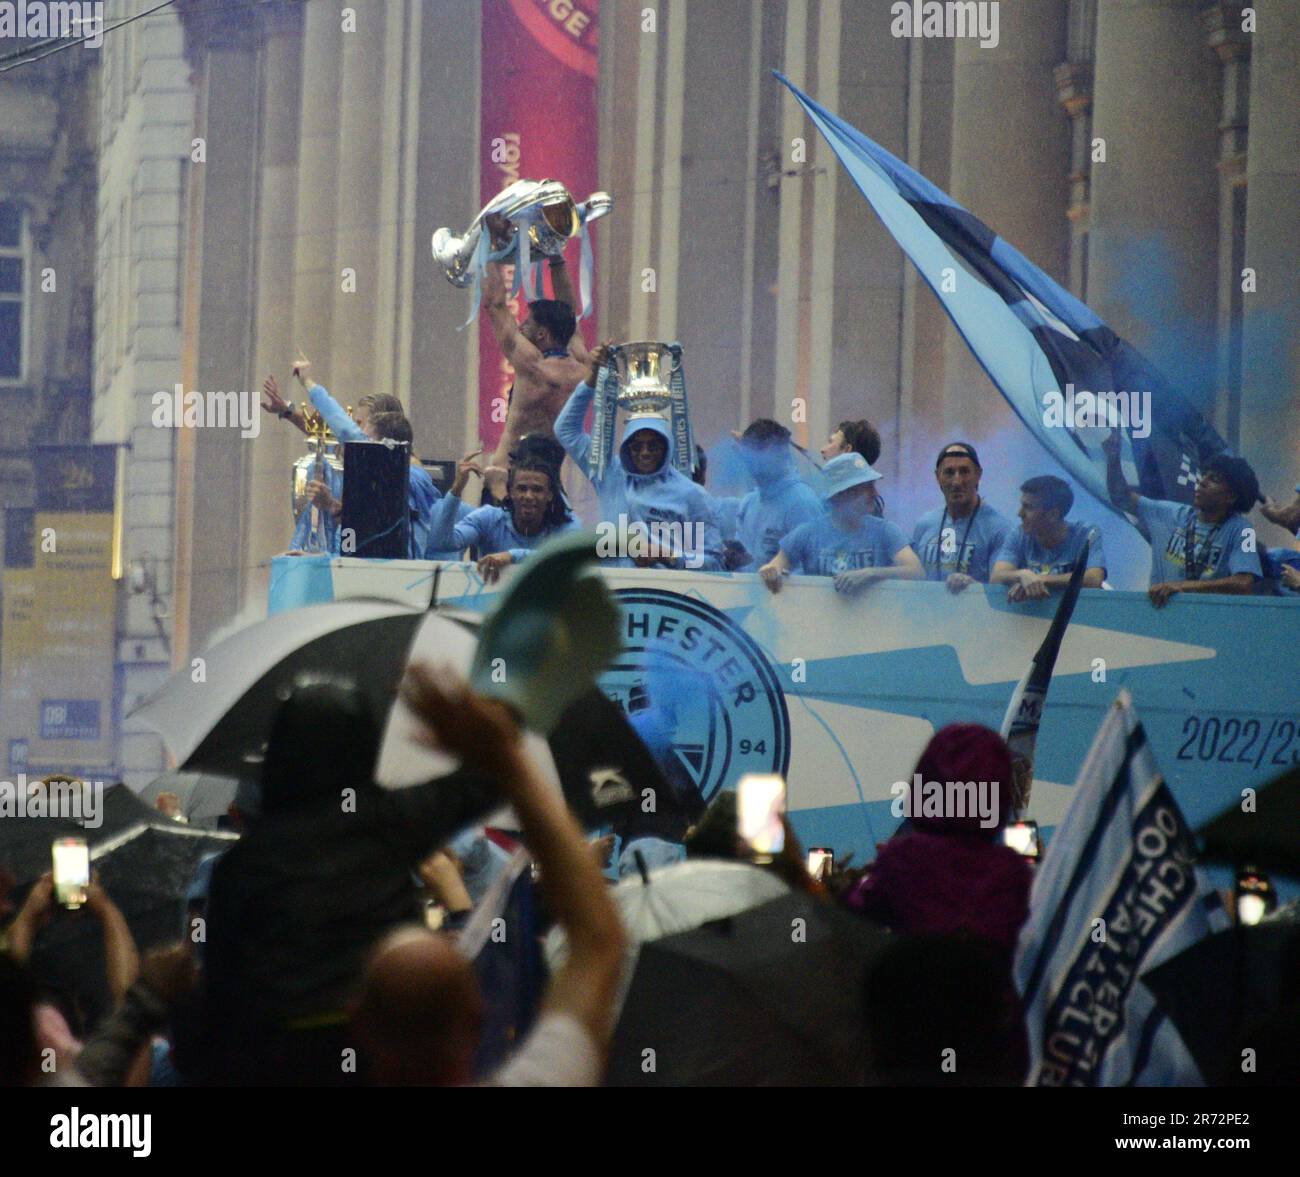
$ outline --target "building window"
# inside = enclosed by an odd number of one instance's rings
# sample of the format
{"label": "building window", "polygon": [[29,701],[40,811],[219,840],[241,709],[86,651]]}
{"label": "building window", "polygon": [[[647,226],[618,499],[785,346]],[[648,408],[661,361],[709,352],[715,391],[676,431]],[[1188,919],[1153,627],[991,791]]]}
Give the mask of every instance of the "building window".
{"label": "building window", "polygon": [[0,383],[18,383],[22,381],[26,366],[25,343],[26,316],[25,311],[29,263],[27,252],[24,211],[16,201],[0,200]]}

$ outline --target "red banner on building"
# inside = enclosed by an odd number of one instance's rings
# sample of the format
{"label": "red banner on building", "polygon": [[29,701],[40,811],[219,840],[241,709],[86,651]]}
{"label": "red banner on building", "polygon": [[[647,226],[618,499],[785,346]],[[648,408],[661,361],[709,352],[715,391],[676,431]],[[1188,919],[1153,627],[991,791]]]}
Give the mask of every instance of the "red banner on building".
{"label": "red banner on building", "polygon": [[[597,81],[599,0],[486,0],[482,13],[481,198],[483,205],[516,179],[556,179],[565,185],[579,203],[597,188]],[[490,452],[503,432],[505,399],[513,380],[513,371],[499,351],[486,315],[480,316],[480,436]],[[568,253],[576,291],[578,275],[577,242],[571,242]],[[588,341],[594,340],[594,316],[578,326]],[[522,317],[523,292],[511,303],[517,317]]]}

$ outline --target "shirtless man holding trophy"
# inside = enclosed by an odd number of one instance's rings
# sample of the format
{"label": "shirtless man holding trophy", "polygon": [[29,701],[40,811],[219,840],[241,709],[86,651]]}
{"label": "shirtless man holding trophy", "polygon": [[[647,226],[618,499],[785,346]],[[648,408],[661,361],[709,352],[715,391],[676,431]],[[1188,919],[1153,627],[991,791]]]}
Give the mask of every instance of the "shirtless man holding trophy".
{"label": "shirtless man holding trophy", "polygon": [[[582,304],[590,301],[590,249],[586,224],[608,213],[613,203],[606,193],[595,193],[580,205],[557,181],[518,180],[489,203],[462,237],[440,228],[431,241],[434,257],[454,286],[476,286],[481,282],[481,301],[502,354],[515,370],[503,435],[485,470],[488,490],[499,497],[503,492],[509,455],[522,436],[533,434],[552,436],[555,418],[590,366],[590,356],[575,323],[579,303],[562,254],[571,237],[582,236],[583,258]],[[503,265],[515,264],[526,295],[531,271],[542,256],[549,262],[556,299],[533,299],[525,322],[517,323],[509,304]],[[540,278],[533,274],[536,290],[541,291]]]}
{"label": "shirtless man holding trophy", "polygon": [[[503,262],[488,262],[484,278],[483,305],[499,347],[515,371],[514,383],[510,393],[505,426],[498,446],[489,463],[487,487],[499,496],[496,479],[503,485],[509,454],[522,436],[539,433],[552,437],[555,420],[576,385],[583,381],[590,366],[590,355],[580,332],[576,328],[577,301],[562,253],[548,259],[555,299],[537,299],[529,303],[529,315],[518,324],[508,302]],[[486,218],[496,244],[511,227],[498,213]]]}

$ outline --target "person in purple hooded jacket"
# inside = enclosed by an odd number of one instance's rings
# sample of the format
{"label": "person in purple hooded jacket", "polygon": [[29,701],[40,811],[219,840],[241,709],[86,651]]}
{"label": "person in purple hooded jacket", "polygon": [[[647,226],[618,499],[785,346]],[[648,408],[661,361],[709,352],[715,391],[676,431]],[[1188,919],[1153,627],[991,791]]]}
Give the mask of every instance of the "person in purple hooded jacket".
{"label": "person in purple hooded jacket", "polygon": [[1032,876],[1026,860],[999,840],[1000,829],[1012,815],[1012,757],[1004,740],[994,731],[975,724],[954,724],[937,731],[919,759],[913,779],[895,787],[904,798],[911,828],[884,844],[868,874],[845,896],[847,905],[899,934],[968,932],[987,939],[1004,951],[1009,962],[1027,914]]}

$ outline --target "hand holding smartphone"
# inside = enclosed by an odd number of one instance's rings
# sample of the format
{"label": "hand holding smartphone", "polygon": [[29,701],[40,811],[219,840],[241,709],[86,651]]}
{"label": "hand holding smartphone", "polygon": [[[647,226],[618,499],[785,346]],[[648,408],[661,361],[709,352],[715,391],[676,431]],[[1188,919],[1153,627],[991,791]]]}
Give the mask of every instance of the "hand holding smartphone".
{"label": "hand holding smartphone", "polygon": [[828,847],[813,847],[808,851],[807,862],[807,872],[815,880],[821,882],[826,880],[834,871],[834,850]]}
{"label": "hand holding smartphone", "polygon": [[1009,822],[1003,829],[1002,834],[1004,844],[1032,862],[1037,862],[1042,852],[1042,844],[1038,831],[1038,825],[1036,821]]}
{"label": "hand holding smartphone", "polygon": [[774,774],[745,774],[739,781],[737,787],[738,834],[756,860],[769,861],[784,850],[784,828],[782,820],[786,811],[786,782],[781,776]]}
{"label": "hand holding smartphone", "polygon": [[90,862],[88,845],[83,838],[64,838],[55,841],[52,846],[54,895],[57,903],[70,910],[76,910],[85,904],[90,880]]}

